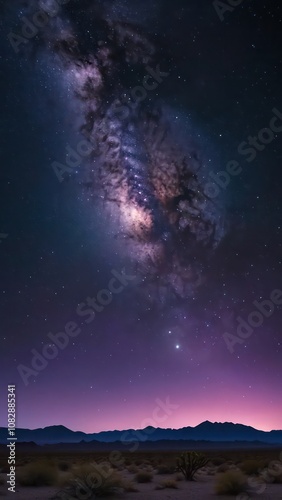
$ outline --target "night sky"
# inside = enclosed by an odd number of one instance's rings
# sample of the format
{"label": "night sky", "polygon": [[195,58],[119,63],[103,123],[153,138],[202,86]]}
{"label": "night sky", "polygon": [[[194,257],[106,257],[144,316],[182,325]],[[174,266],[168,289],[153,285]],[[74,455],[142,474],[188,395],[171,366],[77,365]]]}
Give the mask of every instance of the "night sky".
{"label": "night sky", "polygon": [[[18,1],[1,8],[1,209],[0,213],[1,383],[0,425],[7,426],[6,396],[8,384],[16,384],[17,427],[37,428],[57,424],[88,432],[144,427],[156,409],[156,400],[168,400],[176,407],[158,427],[195,426],[204,420],[238,422],[265,430],[281,428],[281,393],[282,235],[281,170],[282,146],[281,47],[282,8],[278,2],[243,0],[237,7],[220,8],[210,0],[68,0],[56,11],[54,0]],[[42,27],[30,27],[34,18]],[[42,17],[41,7],[50,13]]]}

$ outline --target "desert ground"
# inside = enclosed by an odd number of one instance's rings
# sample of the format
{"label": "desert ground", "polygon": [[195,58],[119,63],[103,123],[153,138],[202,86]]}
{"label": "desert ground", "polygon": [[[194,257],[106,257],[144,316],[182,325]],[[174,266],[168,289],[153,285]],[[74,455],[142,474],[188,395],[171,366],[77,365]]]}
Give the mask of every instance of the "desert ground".
{"label": "desert ground", "polygon": [[19,500],[89,500],[106,496],[114,499],[141,500],[196,500],[229,499],[244,500],[255,498],[266,500],[282,500],[282,464],[278,450],[214,451],[204,453],[208,463],[197,471],[193,481],[185,480],[183,473],[177,470],[177,460],[183,452],[129,452],[110,455],[106,452],[68,453],[26,453],[20,452],[17,457],[15,494],[8,491],[7,478],[8,464],[3,452],[0,456],[0,497],[15,498]]}

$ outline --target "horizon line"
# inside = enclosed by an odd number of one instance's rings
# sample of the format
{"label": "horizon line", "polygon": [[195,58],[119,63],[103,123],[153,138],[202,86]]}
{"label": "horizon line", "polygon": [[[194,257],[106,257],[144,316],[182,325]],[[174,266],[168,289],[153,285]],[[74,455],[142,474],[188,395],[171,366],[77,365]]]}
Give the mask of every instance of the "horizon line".
{"label": "horizon line", "polygon": [[[280,431],[281,429],[259,429],[248,424],[244,424],[240,422],[224,421],[225,422],[219,421],[211,421],[207,419],[207,420],[202,421],[194,426],[188,425],[181,427],[177,428],[169,427],[164,427],[166,428],[160,427],[148,426],[141,428],[137,428],[131,427],[119,429],[112,429],[97,431],[92,431],[88,432],[80,430],[81,429],[75,430],[70,428],[63,424],[52,424],[42,427],[29,428],[23,427],[17,427],[17,429],[23,429],[31,431],[40,430],[46,429],[52,427],[63,427],[68,430],[72,432],[80,432],[87,435],[92,434],[98,434],[106,432],[119,432],[131,430],[137,431],[141,431],[147,428],[151,428],[165,430],[171,430],[175,431],[183,429],[188,427],[195,428],[204,423],[217,424],[225,424],[240,425],[252,428],[258,431],[265,432]],[[6,426],[1,426],[2,428],[6,428]]]}

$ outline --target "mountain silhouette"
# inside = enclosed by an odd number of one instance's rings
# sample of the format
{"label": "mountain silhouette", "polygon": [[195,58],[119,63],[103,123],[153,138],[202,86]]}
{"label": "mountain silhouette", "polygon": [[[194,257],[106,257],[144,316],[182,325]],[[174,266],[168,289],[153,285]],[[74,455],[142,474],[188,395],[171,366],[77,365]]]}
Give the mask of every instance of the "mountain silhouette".
{"label": "mountain silhouette", "polygon": [[[58,425],[35,429],[34,430],[17,428],[16,432],[17,442],[33,442],[40,445],[46,444],[69,443],[79,443],[83,441],[86,443],[93,441],[104,443],[108,443],[121,442],[125,444],[134,441],[145,442],[190,440],[195,441],[226,442],[233,442],[237,441],[252,442],[258,441],[267,444],[282,444],[282,430],[262,431],[246,425],[229,422],[222,423],[216,422],[205,421],[194,427],[184,427],[180,429],[162,428],[147,427],[143,429],[134,430],[134,429],[106,431],[88,434],[80,431],[73,431],[62,425]],[[0,443],[6,444],[8,435],[7,428],[0,427]]]}

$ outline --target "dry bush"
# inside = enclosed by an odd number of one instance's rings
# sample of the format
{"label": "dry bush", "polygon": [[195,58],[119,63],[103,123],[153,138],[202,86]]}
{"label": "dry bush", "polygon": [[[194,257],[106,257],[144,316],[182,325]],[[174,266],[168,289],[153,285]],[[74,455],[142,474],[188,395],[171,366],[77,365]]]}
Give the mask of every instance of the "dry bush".
{"label": "dry bush", "polygon": [[154,474],[154,470],[152,466],[145,466],[144,469],[146,472],[150,472],[150,473]]}
{"label": "dry bush", "polygon": [[104,464],[84,464],[74,470],[64,491],[65,495],[74,499],[104,497],[115,493],[123,488],[123,481],[120,475],[115,471],[106,465]]}
{"label": "dry bush", "polygon": [[137,469],[139,468],[135,465],[132,464],[127,467],[128,472],[135,474],[137,473],[139,469]]}
{"label": "dry bush", "polygon": [[139,491],[135,484],[133,482],[125,480],[122,481],[122,486],[125,492],[137,492]]}
{"label": "dry bush", "polygon": [[71,467],[71,465],[66,461],[62,461],[58,462],[58,469],[63,472],[69,471]]}
{"label": "dry bush", "polygon": [[157,490],[168,489],[177,489],[178,487],[177,482],[173,479],[168,479],[162,482],[158,485],[157,485],[155,489]]}
{"label": "dry bush", "polygon": [[227,463],[224,463],[220,465],[217,470],[220,474],[221,473],[228,471],[230,468],[230,467]]}
{"label": "dry bush", "polygon": [[139,483],[146,483],[151,482],[153,478],[153,474],[149,472],[145,471],[139,471],[135,476],[135,480]]}
{"label": "dry bush", "polygon": [[206,474],[210,476],[214,476],[215,475],[217,471],[216,468],[212,467],[208,467],[206,471]]}
{"label": "dry bush", "polygon": [[250,459],[242,462],[239,466],[243,473],[250,476],[251,475],[258,475],[262,470],[265,466],[265,462],[261,460],[255,459]]}
{"label": "dry bush", "polygon": [[215,490],[218,495],[224,495],[222,494],[231,495],[238,495],[246,490],[247,482],[247,478],[243,475],[241,471],[230,470],[217,476],[215,486]]}
{"label": "dry bush", "polygon": [[177,460],[177,466],[176,470],[182,472],[184,476],[187,481],[193,481],[196,473],[198,471],[205,466],[210,461],[203,454],[193,451],[188,451],[190,452],[185,452],[181,454],[181,455]]}
{"label": "dry bush", "polygon": [[144,465],[151,466],[151,461],[147,459],[146,458],[143,462]]}
{"label": "dry bush", "polygon": [[175,472],[175,465],[167,464],[160,464],[157,468],[157,469],[156,473],[161,475],[164,474],[170,474],[174,472]]}
{"label": "dry bush", "polygon": [[269,463],[267,468],[262,472],[262,476],[265,481],[265,482],[269,483],[282,484],[282,465],[281,461],[276,460]]}
{"label": "dry bush", "polygon": [[54,463],[46,461],[39,462],[32,462],[20,468],[18,472],[17,478],[20,485],[25,486],[51,486],[57,484],[58,478],[58,472],[56,467]]}
{"label": "dry bush", "polygon": [[151,463],[152,467],[155,468],[156,468],[162,463],[158,457],[154,457],[156,458],[152,458]]}

